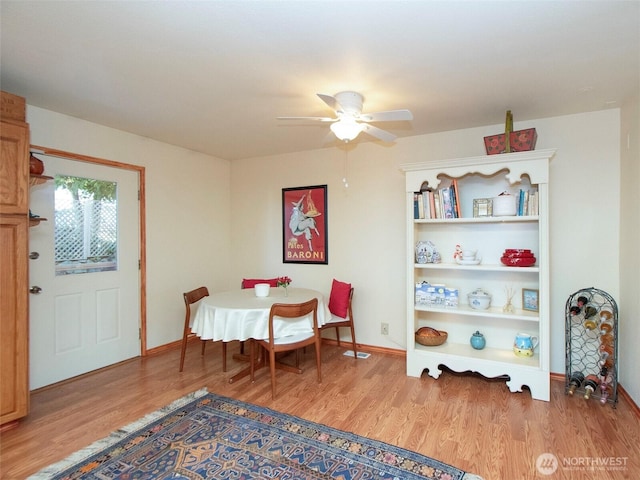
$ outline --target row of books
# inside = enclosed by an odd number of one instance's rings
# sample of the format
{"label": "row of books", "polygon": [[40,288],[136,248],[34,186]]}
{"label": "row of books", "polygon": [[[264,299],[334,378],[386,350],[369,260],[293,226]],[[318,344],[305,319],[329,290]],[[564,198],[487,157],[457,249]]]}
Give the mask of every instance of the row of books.
{"label": "row of books", "polygon": [[[418,192],[414,192],[414,219],[438,219],[461,218],[460,199],[457,182],[454,178],[450,186],[441,188],[436,190],[429,190]],[[516,216],[534,216],[538,215],[538,191],[534,189],[530,190],[526,190],[520,189],[516,197]]]}
{"label": "row of books", "polygon": [[414,193],[414,219],[436,219],[461,218],[460,202],[457,182],[454,178],[450,186],[434,190],[427,190]]}
{"label": "row of books", "polygon": [[538,190],[526,190],[520,189],[517,200],[517,216],[536,216],[539,214],[538,205]]}

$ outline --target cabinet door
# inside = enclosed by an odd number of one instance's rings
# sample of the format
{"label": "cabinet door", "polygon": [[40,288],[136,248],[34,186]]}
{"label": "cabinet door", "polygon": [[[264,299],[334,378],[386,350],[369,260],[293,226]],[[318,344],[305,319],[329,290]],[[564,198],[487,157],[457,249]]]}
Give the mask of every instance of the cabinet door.
{"label": "cabinet door", "polygon": [[2,122],[0,128],[0,213],[7,214],[28,214],[29,164],[28,160],[29,138],[28,125],[24,125]]}
{"label": "cabinet door", "polygon": [[28,383],[28,230],[28,217],[0,216],[0,254],[2,266],[0,272],[0,424],[19,419],[28,413],[29,396]]}

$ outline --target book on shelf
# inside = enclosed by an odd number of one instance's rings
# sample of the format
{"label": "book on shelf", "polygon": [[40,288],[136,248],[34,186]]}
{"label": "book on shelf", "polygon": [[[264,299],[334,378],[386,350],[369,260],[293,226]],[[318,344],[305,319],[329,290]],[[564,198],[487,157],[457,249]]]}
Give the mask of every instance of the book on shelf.
{"label": "book on shelf", "polygon": [[461,206],[459,193],[457,179],[454,178],[452,182],[453,191],[453,195],[455,207],[456,218],[462,218],[461,210]]}
{"label": "book on shelf", "polygon": [[533,189],[529,190],[520,189],[517,198],[517,216],[534,216],[538,215],[538,191]]}
{"label": "book on shelf", "polygon": [[430,214],[430,218],[436,218],[435,215],[436,214],[435,199],[434,192],[432,191],[428,191],[429,196]]}
{"label": "book on shelf", "polygon": [[424,215],[422,218],[428,219],[431,218],[430,204],[429,201],[429,191],[423,191],[421,192],[423,205]]}
{"label": "book on shelf", "polygon": [[431,218],[439,219],[443,218],[442,215],[441,200],[439,191],[435,191],[434,193],[433,191],[434,197],[435,211],[435,215]]}
{"label": "book on shelf", "polygon": [[449,219],[454,218],[454,211],[453,200],[451,196],[451,191],[450,187],[440,188],[440,194],[442,213],[443,213],[442,218]]}

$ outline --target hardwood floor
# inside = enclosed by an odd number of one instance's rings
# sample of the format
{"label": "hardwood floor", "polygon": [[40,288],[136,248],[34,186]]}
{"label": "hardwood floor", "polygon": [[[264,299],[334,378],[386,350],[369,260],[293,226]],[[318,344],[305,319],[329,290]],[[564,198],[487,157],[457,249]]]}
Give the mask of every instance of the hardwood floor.
{"label": "hardwood floor", "polygon": [[[313,349],[307,349],[302,365],[305,370],[302,375],[277,372],[278,397],[272,402],[268,368],[260,370],[253,385],[247,378],[230,385],[226,379],[245,365],[231,359],[231,352],[238,352],[237,345],[229,344],[228,373],[221,372],[220,344],[208,344],[204,358],[200,356],[199,343],[191,343],[188,349],[183,373],[178,372],[180,350],[174,349],[143,359],[136,359],[32,394],[30,414],[17,428],[3,432],[0,441],[0,478],[7,480],[21,479],[190,392],[206,387],[211,392],[264,406],[419,452],[490,480],[541,479],[640,479],[640,419],[626,401],[621,400],[616,408],[565,396],[563,382],[552,380],[552,402],[533,401],[528,392],[511,394],[502,381],[445,372],[436,381],[424,374],[420,379],[406,377],[403,357],[374,353],[366,360],[342,356],[344,350],[331,345],[323,346],[323,383],[317,385]],[[558,470],[550,476],[543,476],[536,470],[536,460],[541,453],[553,453],[560,463]],[[599,466],[604,462],[615,462],[616,467]]]}

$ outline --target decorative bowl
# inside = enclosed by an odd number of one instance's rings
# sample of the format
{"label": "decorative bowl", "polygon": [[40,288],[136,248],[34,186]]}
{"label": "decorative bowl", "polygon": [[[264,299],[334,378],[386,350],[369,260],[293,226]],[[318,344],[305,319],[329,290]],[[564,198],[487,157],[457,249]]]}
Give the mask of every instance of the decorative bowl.
{"label": "decorative bowl", "polygon": [[492,295],[482,289],[478,288],[472,292],[467,295],[468,303],[471,308],[480,310],[484,310],[488,309],[491,303]]}
{"label": "decorative bowl", "polygon": [[512,267],[528,267],[534,265],[536,261],[536,257],[515,257],[511,258],[502,256],[501,261],[504,265]]}
{"label": "decorative bowl", "polygon": [[534,258],[535,256],[534,254],[530,252],[526,253],[522,253],[508,252],[505,251],[503,254],[503,257],[512,258]]}
{"label": "decorative bowl", "polygon": [[[445,331],[438,331],[439,335],[428,336],[420,333],[422,332],[424,327],[415,332],[415,341],[420,344],[424,346],[438,346],[443,344],[447,341],[448,333]],[[426,328],[427,330],[432,331],[435,329]]]}

